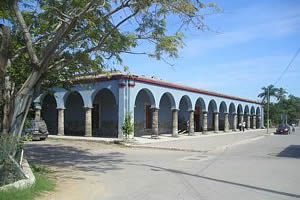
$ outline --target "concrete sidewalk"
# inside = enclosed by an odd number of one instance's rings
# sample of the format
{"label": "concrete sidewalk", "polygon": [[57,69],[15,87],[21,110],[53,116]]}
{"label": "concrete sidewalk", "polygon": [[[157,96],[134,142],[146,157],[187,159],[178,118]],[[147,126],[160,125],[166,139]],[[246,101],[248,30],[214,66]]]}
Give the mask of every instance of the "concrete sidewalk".
{"label": "concrete sidewalk", "polygon": [[[223,149],[232,146],[247,143],[256,140],[260,139],[266,136],[267,130],[265,129],[260,129],[258,130],[250,130],[243,132],[235,132],[223,133],[225,132],[220,133],[204,135],[197,133],[193,136],[182,135],[177,138],[173,138],[169,135],[163,135],[158,138],[160,139],[150,139],[150,137],[138,137],[134,138],[134,144],[130,144],[129,146],[140,148],[151,148],[158,149],[173,150],[195,152],[205,152],[214,150]],[[274,133],[274,129],[270,129],[270,133]]]}
{"label": "concrete sidewalk", "polygon": [[[115,138],[108,138],[88,137],[66,136],[49,135],[49,139],[59,140],[80,141],[107,143],[119,143],[123,144],[128,147],[141,148],[169,150],[185,151],[192,152],[205,152],[214,150],[219,149],[223,149],[235,145],[246,143],[251,141],[260,139],[266,136],[267,130],[265,129],[254,129],[250,130],[246,130],[245,132],[236,131],[238,132],[221,132],[217,133],[209,132],[206,134],[196,132],[194,136],[188,136],[188,134],[181,134],[177,137],[174,137],[170,134],[166,134],[160,135],[158,139],[152,139],[150,135],[140,137],[136,137],[129,142],[125,142],[121,139]],[[270,133],[273,133],[275,129],[270,129]]]}

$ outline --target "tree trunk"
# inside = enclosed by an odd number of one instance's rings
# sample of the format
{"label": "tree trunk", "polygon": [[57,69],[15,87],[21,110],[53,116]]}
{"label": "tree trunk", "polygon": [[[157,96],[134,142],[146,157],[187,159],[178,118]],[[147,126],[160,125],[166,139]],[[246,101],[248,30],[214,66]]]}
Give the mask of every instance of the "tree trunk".
{"label": "tree trunk", "polygon": [[5,77],[6,75],[9,62],[9,54],[8,49],[9,51],[10,35],[10,28],[1,24],[0,27],[0,132],[4,130],[7,130],[7,124],[2,123],[7,120],[7,113],[9,112],[7,99],[9,94],[7,90],[6,89],[9,85],[9,78],[8,81]]}

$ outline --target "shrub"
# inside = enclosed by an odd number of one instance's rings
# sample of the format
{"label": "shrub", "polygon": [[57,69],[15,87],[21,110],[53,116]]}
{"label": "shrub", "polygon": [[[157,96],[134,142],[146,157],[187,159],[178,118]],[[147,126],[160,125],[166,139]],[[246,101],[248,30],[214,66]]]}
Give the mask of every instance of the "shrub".
{"label": "shrub", "polygon": [[16,163],[20,163],[21,152],[23,148],[23,143],[18,138],[11,136],[7,134],[0,134],[0,186],[12,183],[23,178],[24,178],[23,173],[21,173],[19,166],[18,167]]}
{"label": "shrub", "polygon": [[122,128],[123,135],[124,135],[126,140],[128,140],[129,136],[133,133],[134,129],[134,126],[132,122],[131,113],[127,113],[125,116],[125,118]]}

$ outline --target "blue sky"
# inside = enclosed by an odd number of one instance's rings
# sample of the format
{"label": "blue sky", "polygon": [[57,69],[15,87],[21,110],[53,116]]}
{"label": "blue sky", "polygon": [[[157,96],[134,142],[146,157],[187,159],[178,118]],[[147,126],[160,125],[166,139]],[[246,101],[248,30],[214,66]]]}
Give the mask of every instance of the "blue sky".
{"label": "blue sky", "polygon": [[[300,46],[300,0],[272,0],[267,1],[261,0],[241,0],[239,1],[214,1],[223,9],[222,13],[206,18],[206,23],[213,31],[201,32],[192,30],[185,32],[185,47],[180,50],[180,58],[170,62],[176,64],[172,67],[162,61],[157,61],[146,56],[128,55],[124,56],[124,64],[128,65],[131,73],[142,75],[159,77],[163,80],[182,84],[194,87],[252,99],[258,99],[257,96],[261,91],[261,87],[274,83],[288,64]],[[275,87],[283,87],[292,95],[300,96],[300,55],[298,55],[291,67],[278,83]]]}

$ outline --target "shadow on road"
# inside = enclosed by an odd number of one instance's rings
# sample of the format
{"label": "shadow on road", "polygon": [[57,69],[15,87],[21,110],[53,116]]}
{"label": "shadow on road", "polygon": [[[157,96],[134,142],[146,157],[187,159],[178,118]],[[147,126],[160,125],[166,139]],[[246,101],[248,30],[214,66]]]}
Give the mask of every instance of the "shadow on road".
{"label": "shadow on road", "polygon": [[290,145],[278,154],[277,153],[277,157],[283,157],[296,158],[300,158],[300,145]]}
{"label": "shadow on road", "polygon": [[116,152],[98,153],[92,153],[87,149],[78,148],[73,146],[69,146],[60,144],[26,144],[25,148],[26,156],[29,161],[33,163],[63,168],[71,167],[72,169],[84,171],[84,172],[89,171],[100,173],[105,173],[111,170],[119,170],[124,169],[119,167],[120,164],[126,161],[123,153]]}
{"label": "shadow on road", "polygon": [[203,179],[220,183],[223,183],[233,185],[250,189],[262,191],[276,194],[290,197],[299,198],[300,198],[300,196],[299,194],[295,194],[279,191],[261,187],[250,185],[235,182],[219,179],[213,178],[205,176],[197,175],[199,174],[194,174],[178,170],[171,169],[167,168],[160,167],[146,164],[143,164],[143,166],[150,167],[152,171],[166,171],[172,173],[180,174],[188,176],[190,176]]}

